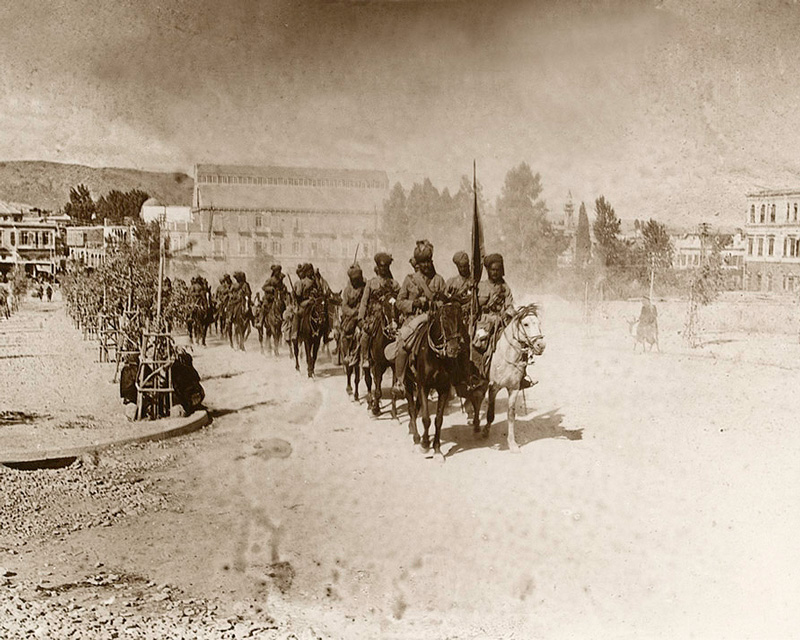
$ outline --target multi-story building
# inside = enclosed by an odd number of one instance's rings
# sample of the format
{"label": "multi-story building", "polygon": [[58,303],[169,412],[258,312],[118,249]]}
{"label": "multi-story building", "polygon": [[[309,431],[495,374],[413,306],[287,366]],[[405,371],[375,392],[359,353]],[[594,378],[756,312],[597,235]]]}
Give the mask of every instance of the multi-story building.
{"label": "multi-story building", "polygon": [[746,242],[745,263],[745,286],[746,290],[765,291],[793,291],[800,290],[800,218],[798,212],[800,208],[800,188],[786,190],[764,190],[747,194]]}
{"label": "multi-story building", "polygon": [[[728,235],[731,239],[730,243],[720,249],[721,266],[725,280],[725,287],[729,290],[739,290],[743,288],[745,251],[746,243],[744,232],[740,229],[729,231],[712,229],[709,233]],[[670,234],[674,250],[673,261],[673,268],[680,270],[698,269],[703,265],[704,253],[710,252],[710,246],[704,244],[699,232],[689,232],[684,231]]]}
{"label": "multi-story building", "polygon": [[112,245],[124,242],[130,242],[134,236],[134,231],[132,225],[113,225],[106,222],[102,225],[66,227],[66,246],[69,258],[80,262],[87,266],[96,268],[104,262],[108,250]]}
{"label": "multi-story building", "polygon": [[357,249],[362,263],[377,250],[380,219],[384,201],[388,193],[388,177],[384,171],[260,166],[207,165],[200,164],[195,167],[195,183],[191,222],[187,223],[188,231],[186,258],[208,258],[225,262],[225,270],[250,268],[255,261],[265,266],[274,261],[283,264],[285,272],[293,272],[295,264],[311,262],[333,281],[342,282]]}
{"label": "multi-story building", "polygon": [[30,276],[42,274],[54,275],[60,267],[62,261],[57,249],[57,241],[60,230],[58,222],[48,218],[28,205],[13,203],[0,202],[0,272],[7,274],[14,266],[21,265]]}

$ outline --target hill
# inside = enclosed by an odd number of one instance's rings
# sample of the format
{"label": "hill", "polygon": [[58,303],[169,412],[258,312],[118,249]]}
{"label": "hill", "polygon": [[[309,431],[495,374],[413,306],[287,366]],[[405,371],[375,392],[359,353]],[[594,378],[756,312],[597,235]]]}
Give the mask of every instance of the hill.
{"label": "hill", "polygon": [[54,211],[63,206],[69,199],[69,190],[81,183],[87,186],[95,200],[113,189],[123,191],[141,189],[165,204],[190,205],[192,200],[193,178],[183,173],[153,172],[122,168],[98,168],[80,165],[38,161],[9,161],[0,163],[0,200],[25,203],[42,209]]}

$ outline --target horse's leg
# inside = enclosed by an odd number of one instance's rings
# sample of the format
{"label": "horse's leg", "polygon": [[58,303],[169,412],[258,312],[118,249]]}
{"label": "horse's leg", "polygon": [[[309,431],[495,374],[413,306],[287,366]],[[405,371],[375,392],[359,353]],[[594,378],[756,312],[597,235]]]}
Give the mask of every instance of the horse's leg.
{"label": "horse's leg", "polygon": [[495,402],[498,391],[498,388],[491,384],[488,389],[486,423],[482,431],[482,437],[485,439],[489,437],[489,432],[495,416]]}
{"label": "horse's leg", "polygon": [[259,350],[262,355],[264,352],[263,344],[264,332],[264,327],[260,323],[255,326],[258,334],[259,346]]}
{"label": "horse's leg", "polygon": [[[391,415],[394,420],[398,419],[396,403],[396,397],[393,391],[391,397]],[[393,389],[396,381],[396,372],[393,366],[389,368],[391,368],[392,374],[392,387]]]}
{"label": "horse's leg", "polygon": [[312,351],[313,347],[311,343],[311,338],[307,336],[304,342],[306,359],[307,371],[307,376],[312,379],[314,372],[314,363],[312,357]]}
{"label": "horse's leg", "polygon": [[[346,392],[348,395],[353,393],[353,388],[351,382],[351,378],[353,373],[353,369],[350,365],[345,365],[346,379]],[[357,390],[356,393],[357,396]]]}
{"label": "horse's leg", "polygon": [[379,416],[381,412],[380,408],[380,404],[382,396],[382,380],[384,371],[377,365],[374,365],[373,376],[374,388],[372,394],[372,405],[371,409],[374,416]]}
{"label": "horse's leg", "polygon": [[292,348],[290,351],[290,358],[292,349],[293,351],[296,371],[300,372],[299,361],[299,340],[292,340],[292,345],[291,343]]}
{"label": "horse's leg", "polygon": [[419,400],[414,396],[413,391],[411,386],[407,385],[406,389],[407,411],[408,409],[409,420],[408,433],[412,436],[414,445],[419,447],[422,450],[420,443],[421,438],[417,426],[417,417],[419,413]]}
{"label": "horse's leg", "polygon": [[468,399],[473,409],[472,424],[473,422],[473,433],[480,433],[480,409],[483,396],[483,391],[475,390],[469,394]]}
{"label": "horse's leg", "polygon": [[444,462],[445,458],[441,451],[441,433],[443,422],[443,417],[445,409],[449,401],[450,393],[450,384],[448,383],[445,387],[437,390],[438,397],[437,406],[437,410],[435,420],[435,429],[433,442],[434,458],[440,462]]}
{"label": "horse's leg", "polygon": [[[421,445],[423,451],[427,451],[430,447],[430,437],[429,433],[431,424],[429,402],[429,396],[430,390],[420,383],[417,383],[417,393],[423,426],[423,435]],[[422,372],[418,370],[418,375],[422,380]]]}
{"label": "horse's leg", "polygon": [[354,374],[354,391],[353,398],[355,401],[359,401],[359,393],[360,373],[358,365],[350,368]]}
{"label": "horse's leg", "polygon": [[520,450],[516,442],[515,437],[516,400],[520,389],[508,389],[508,407],[507,416],[508,428],[507,441],[510,452],[515,453],[520,453]]}

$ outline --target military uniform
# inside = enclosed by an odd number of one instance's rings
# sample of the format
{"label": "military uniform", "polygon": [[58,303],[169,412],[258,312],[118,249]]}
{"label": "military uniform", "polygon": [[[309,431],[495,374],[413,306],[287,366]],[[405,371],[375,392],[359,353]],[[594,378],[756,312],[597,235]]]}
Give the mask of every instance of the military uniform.
{"label": "military uniform", "polygon": [[366,283],[359,303],[357,316],[358,322],[362,329],[361,338],[361,361],[364,368],[369,367],[369,345],[378,323],[382,309],[383,301],[387,298],[396,299],[400,289],[399,283],[392,277],[389,269],[392,259],[390,255],[383,253],[375,254],[376,274],[381,268],[385,268],[385,275],[377,275]]}
{"label": "military uniform", "polygon": [[340,354],[347,366],[358,366],[362,356],[357,334],[358,310],[366,287],[360,267],[355,263],[348,271],[349,281],[342,293],[340,335]]}

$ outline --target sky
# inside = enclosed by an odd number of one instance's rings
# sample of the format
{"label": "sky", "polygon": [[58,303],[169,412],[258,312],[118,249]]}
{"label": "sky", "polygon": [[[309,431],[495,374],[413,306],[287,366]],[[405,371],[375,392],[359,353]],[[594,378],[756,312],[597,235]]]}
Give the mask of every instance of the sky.
{"label": "sky", "polygon": [[590,211],[601,193],[624,219],[651,218],[673,224],[743,224],[746,193],[761,188],[800,187],[800,6],[795,1],[561,0],[285,0],[13,0],[0,5],[0,160],[40,160],[190,173],[194,163],[267,164],[382,169],[406,187],[429,176],[437,187],[455,191],[475,159],[488,198],[499,196],[506,171],[524,161],[541,175],[545,199],[554,216],[559,215],[569,192]]}

